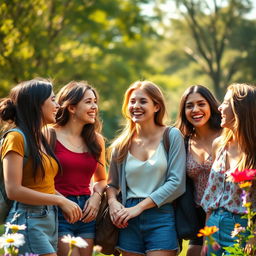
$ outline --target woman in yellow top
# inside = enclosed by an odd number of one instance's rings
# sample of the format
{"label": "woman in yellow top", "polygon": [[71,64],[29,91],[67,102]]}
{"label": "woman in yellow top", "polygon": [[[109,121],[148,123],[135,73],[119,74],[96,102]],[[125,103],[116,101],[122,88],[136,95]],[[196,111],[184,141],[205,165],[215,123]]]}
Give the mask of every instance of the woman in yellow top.
{"label": "woman in yellow top", "polygon": [[55,205],[59,206],[62,210],[67,220],[72,224],[82,217],[80,206],[64,197],[55,191],[54,182],[54,178],[58,171],[59,165],[42,132],[44,125],[55,122],[55,116],[59,107],[55,100],[55,96],[52,89],[52,85],[49,81],[42,79],[34,79],[21,83],[12,89],[8,98],[2,99],[0,103],[0,115],[2,121],[7,121],[8,124],[20,129],[25,136],[29,155],[28,159],[23,168],[24,149],[25,142],[21,133],[17,131],[12,131],[7,134],[2,145],[1,154],[6,192],[9,199],[15,200],[6,221],[11,222],[15,213],[20,214],[14,221],[15,224],[25,224],[27,229],[22,232],[25,237],[25,244],[19,248],[19,253],[23,254],[28,253],[32,253],[42,255],[56,255],[57,245],[57,209]]}

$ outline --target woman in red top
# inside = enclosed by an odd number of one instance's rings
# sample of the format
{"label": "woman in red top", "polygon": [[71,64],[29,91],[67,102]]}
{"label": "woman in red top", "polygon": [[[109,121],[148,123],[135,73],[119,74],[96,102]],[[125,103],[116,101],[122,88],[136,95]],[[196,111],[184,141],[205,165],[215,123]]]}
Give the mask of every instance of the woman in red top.
{"label": "woman in red top", "polygon": [[[101,200],[101,196],[106,186],[105,153],[104,138],[99,134],[101,126],[98,117],[98,107],[97,105],[98,97],[95,90],[85,82],[78,82],[72,81],[61,89],[57,96],[57,101],[60,106],[56,119],[57,123],[54,127],[57,138],[55,146],[55,153],[59,161],[63,172],[59,172],[55,179],[56,190],[71,200],[79,204],[83,211],[83,218],[79,221],[72,224],[67,222],[63,212],[59,210],[59,232],[58,255],[67,255],[69,249],[68,245],[60,241],[64,235],[79,236],[86,240],[89,245],[85,248],[74,248],[72,255],[92,255],[93,241],[95,234],[95,221]],[[92,176],[96,183],[93,187],[93,193],[91,193],[90,187],[90,183]]]}

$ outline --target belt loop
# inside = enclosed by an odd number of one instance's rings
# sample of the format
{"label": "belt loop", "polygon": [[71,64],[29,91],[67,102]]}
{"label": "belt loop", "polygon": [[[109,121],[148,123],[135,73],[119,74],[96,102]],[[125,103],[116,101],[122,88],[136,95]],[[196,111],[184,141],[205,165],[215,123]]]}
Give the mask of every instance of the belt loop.
{"label": "belt loop", "polygon": [[18,208],[18,202],[16,201],[13,202],[13,207],[15,211],[16,212]]}

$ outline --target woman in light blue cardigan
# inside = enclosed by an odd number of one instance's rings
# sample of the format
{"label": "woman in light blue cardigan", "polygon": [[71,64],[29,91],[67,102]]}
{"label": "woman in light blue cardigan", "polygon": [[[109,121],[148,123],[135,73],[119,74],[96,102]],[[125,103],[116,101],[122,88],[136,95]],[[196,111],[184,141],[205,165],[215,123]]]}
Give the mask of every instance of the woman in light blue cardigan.
{"label": "woman in light blue cardigan", "polygon": [[[126,121],[126,125],[124,129],[110,147],[111,155],[107,192],[111,218],[113,223],[120,229],[119,238],[117,248],[121,251],[123,256],[143,255],[158,256],[158,255],[171,256],[176,255],[178,246],[172,202],[185,191],[185,165],[186,159],[183,138],[179,130],[175,128],[168,129],[170,145],[168,150],[165,149],[163,142],[163,135],[166,129],[164,124],[164,120],[166,113],[166,109],[162,92],[156,85],[149,81],[137,81],[130,86],[125,93],[122,111]],[[122,204],[117,199],[118,191],[121,191],[122,199]]]}

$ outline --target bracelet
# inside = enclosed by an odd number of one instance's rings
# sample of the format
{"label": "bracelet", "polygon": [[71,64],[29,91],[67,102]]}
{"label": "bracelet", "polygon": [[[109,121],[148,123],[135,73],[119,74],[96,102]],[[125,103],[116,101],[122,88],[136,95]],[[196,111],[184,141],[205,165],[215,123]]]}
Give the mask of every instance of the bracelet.
{"label": "bracelet", "polygon": [[96,193],[102,198],[102,194],[100,192],[96,191],[93,192]]}

